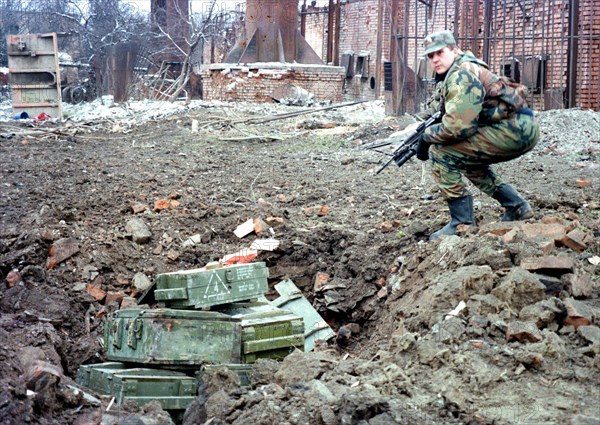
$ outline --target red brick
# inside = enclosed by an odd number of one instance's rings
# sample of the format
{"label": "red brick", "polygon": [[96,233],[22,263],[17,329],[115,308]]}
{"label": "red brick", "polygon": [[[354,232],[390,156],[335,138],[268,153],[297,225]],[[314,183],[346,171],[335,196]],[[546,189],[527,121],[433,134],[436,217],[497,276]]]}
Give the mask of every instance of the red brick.
{"label": "red brick", "polygon": [[529,271],[540,271],[544,270],[554,272],[559,274],[563,274],[572,272],[574,267],[574,261],[571,257],[555,256],[546,256],[542,257],[535,257],[523,258],[519,266]]}
{"label": "red brick", "polygon": [[587,235],[582,230],[576,229],[569,232],[561,241],[563,245],[572,249],[578,252],[584,251],[588,247],[584,241]]}
{"label": "red brick", "polygon": [[542,249],[542,253],[547,256],[548,255],[555,251],[556,247],[554,240],[544,240],[546,241],[542,241],[538,242],[538,246]]}
{"label": "red brick", "polygon": [[503,238],[504,243],[510,243],[514,241],[519,232],[519,228],[517,227],[513,227],[508,233],[504,234],[502,240]]}
{"label": "red brick", "polygon": [[550,223],[546,224],[542,223],[525,223],[520,226],[522,230],[528,238],[535,239],[549,239],[557,241],[561,241],[565,236],[566,234],[564,226],[558,223]]}
{"label": "red brick", "polygon": [[571,298],[569,298],[564,301],[567,311],[567,317],[564,323],[566,327],[567,326],[572,326],[576,329],[581,326],[587,326],[592,324],[593,314],[592,310],[585,303],[581,301],[577,301]]}
{"label": "red brick", "polygon": [[576,182],[577,186],[581,188],[583,188],[590,187],[592,184],[592,180],[590,179],[577,179]]}
{"label": "red brick", "polygon": [[537,326],[532,322],[528,322],[516,321],[508,324],[506,335],[507,341],[516,340],[522,342],[538,342],[542,340],[542,336]]}
{"label": "red brick", "polygon": [[499,236],[505,235],[513,229],[518,228],[518,224],[515,222],[495,222],[493,223],[485,224],[479,227],[479,234],[481,235],[490,233]]}
{"label": "red brick", "polygon": [[134,297],[126,296],[122,299],[120,308],[123,309],[136,306],[137,304],[137,302],[135,298]]}
{"label": "red brick", "polygon": [[557,224],[555,223],[561,224],[565,224],[565,220],[557,216],[545,216],[539,221],[544,224]]}
{"label": "red brick", "polygon": [[120,306],[123,299],[125,295],[123,291],[110,291],[106,293],[106,296],[104,304],[107,305],[111,303],[111,302],[115,302]]}
{"label": "red brick", "polygon": [[98,301],[101,301],[106,295],[106,291],[103,290],[98,286],[92,283],[91,283],[86,286],[86,290],[88,294]]}
{"label": "red brick", "polygon": [[318,291],[322,289],[330,279],[331,277],[330,275],[324,272],[317,272],[317,274],[315,275],[313,287],[315,291]]}

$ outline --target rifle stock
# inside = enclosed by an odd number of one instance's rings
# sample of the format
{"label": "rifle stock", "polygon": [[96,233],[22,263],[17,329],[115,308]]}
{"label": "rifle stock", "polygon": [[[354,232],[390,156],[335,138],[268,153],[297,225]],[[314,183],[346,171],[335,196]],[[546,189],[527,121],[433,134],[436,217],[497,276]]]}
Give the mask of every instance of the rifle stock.
{"label": "rifle stock", "polygon": [[425,130],[427,128],[440,120],[442,114],[438,111],[425,121],[418,126],[413,133],[406,139],[402,145],[395,150],[391,159],[386,162],[374,175],[378,175],[394,161],[399,167],[401,166],[416,154],[417,147],[420,137]]}

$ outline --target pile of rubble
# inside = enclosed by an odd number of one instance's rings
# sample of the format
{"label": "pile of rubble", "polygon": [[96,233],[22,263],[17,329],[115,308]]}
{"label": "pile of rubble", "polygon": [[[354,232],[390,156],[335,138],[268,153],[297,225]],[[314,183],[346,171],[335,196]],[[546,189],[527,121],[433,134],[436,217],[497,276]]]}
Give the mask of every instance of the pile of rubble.
{"label": "pile of rubble", "polygon": [[[446,237],[434,243],[421,243],[411,256],[400,258],[387,282],[389,297],[381,312],[373,318],[376,332],[368,337],[371,344],[346,351],[346,337],[355,340],[367,335],[338,334],[338,348],[312,353],[296,353],[280,364],[261,362],[257,364],[252,388],[241,391],[229,374],[213,376],[219,383],[206,386],[201,396],[205,404],[197,404],[187,424],[197,423],[191,417],[210,418],[233,424],[287,421],[292,416],[308,422],[335,424],[356,422],[413,424],[418,423],[551,423],[562,415],[561,410],[572,403],[578,406],[572,424],[595,423],[599,418],[596,402],[598,391],[589,393],[592,383],[600,380],[600,307],[597,301],[597,286],[591,277],[597,272],[600,257],[583,250],[598,244],[593,234],[579,226],[577,221],[549,216],[538,221],[495,223],[480,227],[478,234]],[[568,375],[572,377],[570,383],[560,388],[553,387],[552,382]],[[529,382],[526,386],[514,385],[515,381]]]}

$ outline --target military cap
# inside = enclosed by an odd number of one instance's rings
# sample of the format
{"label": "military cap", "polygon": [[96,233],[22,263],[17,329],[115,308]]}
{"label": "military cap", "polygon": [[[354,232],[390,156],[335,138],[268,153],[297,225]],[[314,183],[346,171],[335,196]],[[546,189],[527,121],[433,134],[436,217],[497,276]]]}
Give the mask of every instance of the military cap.
{"label": "military cap", "polygon": [[455,39],[451,31],[447,30],[444,30],[427,35],[424,40],[425,55],[438,51],[449,45],[456,45]]}

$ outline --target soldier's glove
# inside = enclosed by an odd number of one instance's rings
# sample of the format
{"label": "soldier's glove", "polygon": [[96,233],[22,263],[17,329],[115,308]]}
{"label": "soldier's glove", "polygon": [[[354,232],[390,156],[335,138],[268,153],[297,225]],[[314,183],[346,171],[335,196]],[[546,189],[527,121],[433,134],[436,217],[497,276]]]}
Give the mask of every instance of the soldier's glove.
{"label": "soldier's glove", "polygon": [[421,137],[416,148],[416,158],[422,161],[427,161],[429,158],[429,152],[430,144],[426,142],[424,142],[422,136]]}

